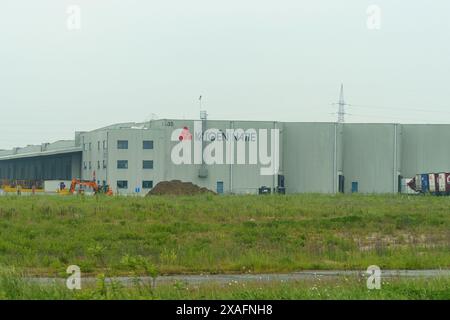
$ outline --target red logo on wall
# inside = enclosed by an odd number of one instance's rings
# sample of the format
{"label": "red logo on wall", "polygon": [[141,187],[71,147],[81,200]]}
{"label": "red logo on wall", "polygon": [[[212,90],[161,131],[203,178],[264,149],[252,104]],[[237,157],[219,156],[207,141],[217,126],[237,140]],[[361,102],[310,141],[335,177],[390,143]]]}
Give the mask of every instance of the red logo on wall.
{"label": "red logo on wall", "polygon": [[179,137],[179,141],[187,141],[192,140],[192,135],[189,130],[188,127],[184,127]]}

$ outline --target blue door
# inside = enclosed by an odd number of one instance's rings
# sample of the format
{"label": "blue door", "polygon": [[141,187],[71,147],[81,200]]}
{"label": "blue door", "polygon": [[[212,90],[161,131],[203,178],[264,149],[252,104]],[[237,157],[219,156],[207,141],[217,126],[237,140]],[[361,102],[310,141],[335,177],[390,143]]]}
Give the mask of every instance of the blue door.
{"label": "blue door", "polygon": [[352,186],[351,189],[352,193],[357,193],[358,191],[358,182],[352,182]]}
{"label": "blue door", "polygon": [[223,194],[224,190],[224,188],[223,181],[217,181],[217,193],[219,194]]}

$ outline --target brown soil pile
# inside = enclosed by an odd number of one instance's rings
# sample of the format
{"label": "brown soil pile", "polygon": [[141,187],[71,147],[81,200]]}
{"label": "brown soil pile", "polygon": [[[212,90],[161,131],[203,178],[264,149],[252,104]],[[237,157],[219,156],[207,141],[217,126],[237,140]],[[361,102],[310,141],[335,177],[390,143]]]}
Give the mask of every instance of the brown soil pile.
{"label": "brown soil pile", "polygon": [[147,196],[156,195],[180,195],[178,196],[187,195],[193,195],[210,193],[211,195],[216,193],[204,187],[200,187],[190,182],[183,182],[179,180],[173,180],[171,181],[163,181],[158,183],[152,190],[148,192]]}

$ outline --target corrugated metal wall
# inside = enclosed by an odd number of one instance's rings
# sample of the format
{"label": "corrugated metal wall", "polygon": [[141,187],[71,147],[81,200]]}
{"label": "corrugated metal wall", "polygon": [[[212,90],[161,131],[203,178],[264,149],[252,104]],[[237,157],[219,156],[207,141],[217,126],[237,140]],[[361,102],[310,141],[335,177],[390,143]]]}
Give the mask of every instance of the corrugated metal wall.
{"label": "corrugated metal wall", "polygon": [[398,125],[394,124],[345,124],[344,129],[344,162],[345,190],[346,194],[352,191],[357,183],[358,192],[367,193],[390,193],[397,192],[398,188],[398,178],[397,176],[399,171],[401,131]]}
{"label": "corrugated metal wall", "polygon": [[69,180],[73,177],[80,177],[80,170],[81,152],[58,155],[22,158],[11,160],[4,160],[0,161],[0,179],[27,180],[53,180],[58,179]]}
{"label": "corrugated metal wall", "polygon": [[283,141],[284,170],[286,178],[286,184],[287,192],[292,193],[308,192],[329,193],[334,193],[336,190],[336,170],[340,163],[338,157],[340,156],[337,150],[339,147],[339,137],[340,133],[335,123],[284,123]]}
{"label": "corrugated metal wall", "polygon": [[403,129],[402,140],[402,175],[407,178],[413,177],[417,173],[427,173],[450,172],[450,125],[446,124],[408,124],[402,125]]}

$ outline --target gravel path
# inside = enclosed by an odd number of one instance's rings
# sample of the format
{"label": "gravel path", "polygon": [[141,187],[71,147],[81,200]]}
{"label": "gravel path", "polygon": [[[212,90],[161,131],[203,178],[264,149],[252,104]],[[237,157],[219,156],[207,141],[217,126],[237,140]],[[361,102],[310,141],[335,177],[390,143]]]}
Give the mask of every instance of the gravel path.
{"label": "gravel path", "polygon": [[[157,277],[156,284],[182,282],[190,284],[215,283],[246,282],[272,282],[281,281],[283,282],[321,278],[355,277],[359,276],[368,277],[367,273],[364,271],[325,270],[324,270],[319,271],[305,271],[289,273],[259,274],[220,274],[208,275],[204,274],[194,275],[169,275]],[[450,270],[435,270],[382,270],[382,277],[387,278],[392,278],[396,277],[403,278],[417,278],[450,277]],[[140,277],[136,278],[130,277],[115,277],[106,279],[107,283],[113,280],[125,285],[130,285],[138,280],[142,282],[150,282],[153,280],[149,277]],[[56,282],[64,283],[67,279],[61,278],[37,277],[30,277],[25,279],[27,280],[43,284],[50,284]],[[82,283],[94,283],[98,280],[94,277],[81,277]]]}

